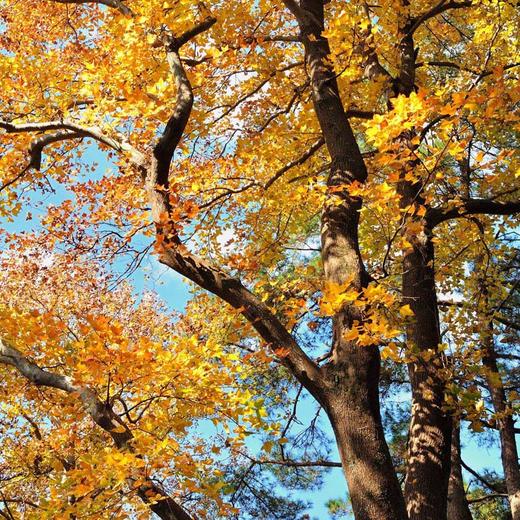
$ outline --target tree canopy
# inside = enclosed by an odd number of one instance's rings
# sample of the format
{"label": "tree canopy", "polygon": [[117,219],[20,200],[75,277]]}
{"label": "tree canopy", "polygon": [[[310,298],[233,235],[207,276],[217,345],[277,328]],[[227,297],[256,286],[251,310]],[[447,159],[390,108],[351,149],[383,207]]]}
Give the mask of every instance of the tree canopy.
{"label": "tree canopy", "polygon": [[[335,518],[349,510],[357,520],[464,520],[508,515],[520,520],[520,480],[514,416],[518,408],[518,315],[519,111],[518,15],[516,2],[500,0],[383,0],[379,3],[333,0],[194,1],[190,0],[4,0],[0,1],[0,118],[1,262],[0,289],[0,435],[0,515],[6,518],[151,518],[152,512],[164,520],[211,518],[299,518],[305,506],[282,490],[318,486],[323,467],[343,467],[350,502],[332,501],[328,508]],[[501,474],[477,473],[461,455],[460,426],[476,436],[499,438]],[[164,269],[189,281],[192,294],[184,309],[175,309],[142,283]],[[303,436],[290,435],[302,394],[330,424],[330,432],[321,433],[314,418]],[[340,461],[327,459],[335,440]]]}

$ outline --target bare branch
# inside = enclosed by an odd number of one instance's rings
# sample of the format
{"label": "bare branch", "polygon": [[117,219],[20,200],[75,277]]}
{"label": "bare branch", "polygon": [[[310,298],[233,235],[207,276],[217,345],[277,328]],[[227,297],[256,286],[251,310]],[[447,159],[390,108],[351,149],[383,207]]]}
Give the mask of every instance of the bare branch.
{"label": "bare branch", "polygon": [[468,503],[472,504],[490,500],[494,500],[498,498],[506,498],[508,497],[507,493],[496,493],[494,494],[486,495],[481,497],[475,498],[468,498]]}
{"label": "bare branch", "polygon": [[[492,75],[493,71],[488,70],[483,72],[468,68],[456,63],[447,61],[429,61],[427,62],[420,62],[416,64],[417,68],[425,66],[428,66],[444,68],[451,68],[472,74],[480,77],[481,79],[488,76]],[[503,71],[508,70],[520,66],[520,63],[514,63],[503,66]]]}
{"label": "bare branch", "polygon": [[298,43],[302,42],[300,36],[296,34],[292,35],[291,34],[285,35],[276,35],[261,35],[254,38],[254,41],[257,41],[258,43],[269,42],[278,43],[276,42]]}
{"label": "bare branch", "polygon": [[311,467],[319,467],[340,468],[343,466],[340,462],[324,460],[310,461],[277,460],[265,459],[256,459],[249,457],[248,458],[252,461],[260,465],[276,465],[288,467],[296,467],[300,468]]}
{"label": "bare branch", "polygon": [[469,466],[461,459],[461,463],[462,467],[488,488],[493,491],[498,493],[502,492],[502,489],[500,489],[500,486],[494,483],[490,482],[479,474],[474,469]]}

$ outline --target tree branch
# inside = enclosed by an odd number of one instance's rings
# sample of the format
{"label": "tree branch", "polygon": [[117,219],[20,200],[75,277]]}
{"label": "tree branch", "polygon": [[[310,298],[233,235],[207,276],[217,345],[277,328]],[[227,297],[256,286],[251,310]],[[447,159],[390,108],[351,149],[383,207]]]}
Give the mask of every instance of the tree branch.
{"label": "tree branch", "polygon": [[116,139],[107,135],[99,128],[94,126],[86,127],[69,120],[36,122],[15,124],[9,121],[0,120],[0,128],[4,129],[7,133],[33,133],[44,132],[53,130],[69,132],[59,132],[41,137],[40,139],[33,142],[30,149],[31,156],[36,155],[34,162],[38,159],[38,155],[47,144],[66,139],[71,139],[81,137],[89,137],[121,153],[127,153],[132,162],[139,167],[143,167],[145,163],[144,155],[123,139]]}
{"label": "tree branch", "polygon": [[283,0],[283,2],[288,9],[293,15],[302,29],[306,27],[308,31],[310,28],[317,29],[321,31],[322,25],[311,12],[306,10],[302,8],[296,0]]}
{"label": "tree branch", "polygon": [[288,467],[326,467],[341,468],[342,464],[339,462],[323,460],[313,461],[304,461],[282,460],[251,459],[257,464],[278,465]]}
{"label": "tree branch", "polygon": [[42,153],[45,146],[61,141],[85,137],[85,134],[78,132],[65,130],[50,134],[46,134],[39,138],[38,138],[31,143],[29,150],[30,157],[29,168],[33,168],[37,170],[41,170]]}
{"label": "tree branch", "polygon": [[167,59],[177,92],[177,98],[174,110],[167,123],[162,135],[154,147],[153,152],[154,159],[147,183],[150,189],[157,187],[167,189],[170,164],[175,150],[179,143],[190,115],[193,104],[193,91],[178,52],[181,46],[214,25],[217,20],[213,17],[209,17],[177,37],[170,34],[165,35],[165,43],[167,51]]}
{"label": "tree branch", "polygon": [[[74,385],[71,379],[66,376],[52,373],[42,369],[36,364],[30,361],[6,341],[0,338],[0,363],[12,366],[24,377],[36,385],[54,388],[72,394],[78,395],[86,410],[96,424],[109,434],[117,448],[123,451],[133,451],[131,444],[133,437],[132,433],[125,423],[115,414],[110,406],[100,400],[94,391],[89,388]],[[153,482],[150,478],[146,478],[137,491],[140,498],[163,520],[195,520],[159,486]],[[158,502],[151,502],[158,495],[162,496]]]}
{"label": "tree branch", "polygon": [[324,139],[325,138],[321,137],[311,145],[308,150],[301,155],[296,159],[290,162],[281,168],[268,180],[264,186],[264,189],[269,189],[271,185],[275,182],[289,170],[304,163],[318,151],[325,143]]}
{"label": "tree branch", "polygon": [[[482,78],[489,76],[493,74],[493,70],[489,70],[482,72],[468,68],[456,63],[447,61],[429,61],[427,62],[420,62],[416,64],[417,68],[425,66],[431,66],[445,68],[451,68],[465,72],[467,72]],[[520,63],[511,63],[513,64],[504,65],[503,68],[504,71],[520,66]]]}
{"label": "tree branch", "polygon": [[497,493],[501,493],[503,491],[499,485],[490,482],[483,477],[472,468],[469,466],[461,459],[461,463],[462,467],[472,475],[480,482],[486,486],[489,489]]}
{"label": "tree branch", "polygon": [[12,366],[18,370],[23,376],[37,386],[43,386],[50,387],[70,393],[77,391],[77,388],[73,385],[71,380],[65,376],[51,373],[41,369],[36,364],[31,362],[16,349],[12,346],[8,345],[6,341],[0,338],[0,363]]}
{"label": "tree branch", "polygon": [[205,261],[189,252],[179,239],[175,238],[165,242],[159,257],[160,262],[170,267],[195,283],[202,288],[219,297],[241,312],[284,365],[307,389],[320,402],[321,398],[318,391],[318,381],[320,377],[319,367],[305,354],[296,341],[279,320],[273,314],[270,309],[243,285],[240,280],[227,275],[224,271],[209,265]]}
{"label": "tree branch", "polygon": [[181,35],[177,37],[172,38],[170,42],[170,49],[176,51],[177,51],[186,43],[194,38],[198,35],[206,31],[212,27],[216,23],[217,19],[215,17],[209,16],[201,22],[186,31]]}
{"label": "tree branch", "polygon": [[467,199],[461,201],[460,205],[451,209],[443,208],[432,208],[427,211],[426,218],[432,229],[439,224],[450,219],[462,218],[468,215],[482,214],[493,215],[513,215],[520,212],[520,201],[499,202],[492,199]]}
{"label": "tree branch", "polygon": [[133,12],[120,0],[51,0],[58,3],[69,4],[84,4],[91,3],[104,5],[112,8],[116,9],[125,15],[133,15]]}
{"label": "tree branch", "polygon": [[458,9],[470,7],[475,4],[471,0],[458,2],[454,1],[445,2],[447,0],[441,0],[437,5],[432,8],[421,15],[412,19],[410,25],[409,29],[408,34],[412,35],[423,23],[432,18],[448,10],[453,9]]}
{"label": "tree branch", "polygon": [[313,395],[317,396],[317,387],[315,383],[319,376],[319,368],[303,351],[292,336],[283,325],[272,313],[269,308],[242,285],[241,281],[228,275],[222,269],[211,266],[202,259],[188,251],[180,239],[175,228],[175,223],[170,217],[171,211],[169,199],[169,168],[176,148],[183,134],[190,115],[193,103],[193,91],[177,51],[179,43],[185,41],[187,35],[192,37],[214,24],[214,19],[209,19],[177,39],[173,38],[167,48],[167,57],[177,88],[177,100],[176,105],[163,133],[153,150],[152,164],[147,173],[146,184],[149,193],[152,210],[152,217],[156,225],[160,262],[176,271],[206,290],[219,297],[241,312],[278,356],[284,364]]}
{"label": "tree branch", "polygon": [[472,504],[481,502],[489,500],[494,500],[498,498],[506,498],[508,497],[507,493],[493,493],[495,494],[486,495],[481,497],[475,498],[468,498],[468,503]]}

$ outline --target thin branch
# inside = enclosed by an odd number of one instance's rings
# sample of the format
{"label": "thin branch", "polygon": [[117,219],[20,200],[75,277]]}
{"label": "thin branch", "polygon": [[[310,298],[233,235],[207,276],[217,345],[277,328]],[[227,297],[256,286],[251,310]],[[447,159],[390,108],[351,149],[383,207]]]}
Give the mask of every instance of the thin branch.
{"label": "thin branch", "polygon": [[489,489],[500,494],[501,490],[496,484],[490,482],[482,476],[469,466],[461,459],[461,463],[462,467],[472,475],[480,482],[486,486]]}
{"label": "thin branch", "polygon": [[318,151],[325,143],[324,139],[325,138],[321,137],[311,145],[308,150],[296,159],[287,164],[281,168],[268,180],[264,186],[264,189],[268,189],[282,176],[291,169],[304,163]]}
{"label": "thin branch", "polygon": [[468,498],[468,503],[472,504],[481,502],[489,500],[494,500],[498,498],[506,498],[509,496],[505,493],[493,493],[495,494],[486,495],[481,497],[475,498]]}
{"label": "thin branch", "polygon": [[342,464],[339,462],[323,460],[313,461],[304,461],[282,460],[260,459],[255,459],[250,457],[246,455],[250,460],[260,465],[264,464],[271,465],[278,465],[288,467],[326,467],[341,468]]}
{"label": "thin branch", "polygon": [[470,7],[475,4],[471,0],[467,1],[463,1],[459,2],[453,1],[446,2],[446,0],[441,0],[437,5],[432,8],[421,15],[411,20],[410,28],[408,29],[408,34],[412,35],[423,23],[432,18],[448,10],[454,9],[458,9]]}
{"label": "thin branch", "polygon": [[[430,66],[444,68],[451,68],[470,73],[479,77],[483,78],[493,74],[494,72],[489,70],[482,72],[472,69],[463,66],[454,62],[444,61],[429,61],[427,62],[420,62],[416,64],[417,68],[425,66]],[[504,71],[520,66],[520,63],[512,63],[514,64],[509,64],[502,67]]]}

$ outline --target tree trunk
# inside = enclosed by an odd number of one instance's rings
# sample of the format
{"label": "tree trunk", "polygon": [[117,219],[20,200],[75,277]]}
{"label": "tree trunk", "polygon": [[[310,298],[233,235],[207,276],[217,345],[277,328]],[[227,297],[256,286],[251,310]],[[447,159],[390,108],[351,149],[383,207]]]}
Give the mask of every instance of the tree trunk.
{"label": "tree trunk", "polygon": [[456,424],[453,428],[451,450],[451,467],[448,490],[448,520],[472,520],[472,516],[469,507],[463,482],[461,464],[461,457],[460,453],[461,449],[460,440],[460,425]]}
{"label": "tree trunk", "polygon": [[520,520],[520,472],[512,411],[509,407],[502,379],[498,370],[496,354],[494,346],[492,325],[488,323],[487,330],[483,336],[484,348],[483,364],[486,369],[485,374],[487,386],[489,390],[497,420],[497,425],[500,436],[502,462],[508,496],[513,520]]}
{"label": "tree trunk", "polygon": [[326,367],[326,374],[331,386],[326,407],[335,435],[356,520],[403,520],[407,518],[403,495],[395,473],[387,444],[385,440],[380,413],[378,389],[380,359],[377,347],[360,347],[356,345],[343,346],[343,362]]}
{"label": "tree trunk", "polygon": [[[450,471],[451,431],[451,417],[443,412],[445,385],[442,375],[444,357],[437,347],[441,343],[438,308],[434,277],[434,249],[431,230],[420,216],[414,214],[414,207],[426,205],[422,195],[423,184],[421,180],[413,182],[405,180],[407,172],[412,172],[418,167],[418,161],[412,159],[403,165],[398,190],[401,196],[401,206],[412,214],[405,232],[411,247],[404,251],[402,288],[404,303],[410,306],[415,315],[407,328],[408,347],[418,353],[417,358],[408,365],[412,394],[412,414],[409,435],[407,470],[405,485],[405,497],[410,520],[445,520],[447,516],[448,483]],[[409,13],[410,0],[401,0],[402,15],[399,19],[398,30],[400,41],[398,52],[400,61],[398,78],[394,85],[394,95],[410,96],[415,91],[416,53],[412,29],[414,22]],[[417,146],[414,142],[415,130],[404,131],[397,139],[403,150],[413,151]],[[422,358],[422,354],[431,349],[427,359]]]}
{"label": "tree trunk", "polygon": [[[405,484],[405,494],[410,520],[442,520],[447,518],[447,499],[450,468],[451,435],[452,423],[451,417],[443,411],[445,387],[445,381],[443,376],[445,359],[438,347],[441,342],[437,301],[434,278],[434,248],[430,231],[423,222],[422,230],[418,233],[416,227],[407,237],[412,246],[405,254],[403,265],[403,295],[404,303],[409,304],[414,314],[407,328],[408,347],[417,351],[416,359],[409,364],[409,372],[412,390],[412,413],[409,437],[407,469]],[[407,206],[414,199],[409,195],[417,190],[412,186],[410,191],[406,189],[403,200]]]}
{"label": "tree trunk", "polygon": [[[379,407],[379,380],[380,358],[377,346],[363,347],[344,339],[344,334],[352,325],[354,319],[363,320],[360,311],[354,307],[345,306],[333,316],[333,345],[330,362],[323,368],[325,389],[320,400],[326,409],[335,433],[356,520],[406,520],[406,513],[403,497],[384,436]],[[354,181],[365,182],[367,175],[366,167],[342,103],[335,74],[328,59],[330,52],[328,40],[323,36],[324,24],[324,0],[301,0],[300,4],[290,1],[285,2],[298,21],[305,50],[305,60],[312,90],[314,108],[331,160],[331,168],[327,181],[329,194],[322,213],[321,226],[322,258],[326,283],[342,285],[348,282],[358,290],[368,285],[368,277],[364,267],[359,247],[358,231],[361,200],[348,196],[348,186]]]}

